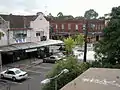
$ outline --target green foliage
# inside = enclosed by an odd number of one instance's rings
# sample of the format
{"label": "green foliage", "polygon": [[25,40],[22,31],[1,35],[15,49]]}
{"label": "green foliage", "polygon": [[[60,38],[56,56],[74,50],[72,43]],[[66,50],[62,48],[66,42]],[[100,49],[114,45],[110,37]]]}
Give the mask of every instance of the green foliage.
{"label": "green foliage", "polygon": [[60,12],[56,15],[59,17],[63,17],[63,13],[61,12]]}
{"label": "green foliage", "polygon": [[2,32],[0,32],[0,41],[2,36],[3,38],[4,34],[3,32]]}
{"label": "green foliage", "polygon": [[83,46],[84,40],[84,36],[81,34],[80,34],[76,36],[75,41],[76,45],[80,46],[81,48]]}
{"label": "green foliage", "polygon": [[[66,68],[67,70],[68,68],[69,72],[65,74],[62,74],[57,80],[57,85],[58,83],[57,87],[58,85],[58,90],[68,83],[73,80],[78,76],[88,69],[89,68],[89,64],[87,63],[78,63],[75,57],[69,56],[71,57],[67,57],[66,60],[67,61],[60,60],[62,61],[57,62],[53,69],[53,70],[48,73],[47,78],[51,78],[59,74],[62,70]],[[55,85],[55,81],[53,79],[49,84],[45,85],[42,90],[54,90],[55,86],[53,85]]]}
{"label": "green foliage", "polygon": [[98,44],[96,44],[95,49],[96,55],[96,59],[101,61],[102,64],[105,65],[109,63],[110,65],[108,66],[112,65],[116,65],[117,62],[119,65],[120,61],[120,18],[119,20],[120,12],[120,6],[118,7],[113,8],[111,14],[110,13],[111,17],[111,18],[108,24],[108,25],[104,30],[104,37],[101,41],[100,40]]}
{"label": "green foliage", "polygon": [[91,63],[90,66],[90,67],[99,68],[115,68],[120,69],[120,64],[112,65],[114,64],[107,63],[103,63],[100,61],[95,61]]}
{"label": "green foliage", "polygon": [[54,30],[53,26],[49,26],[49,30],[51,34],[52,32],[53,34]]}
{"label": "green foliage", "polygon": [[84,15],[85,18],[88,19],[96,19],[98,17],[98,13],[92,9],[91,9],[87,11],[86,11]]}
{"label": "green foliage", "polygon": [[77,20],[82,20],[86,19],[82,16],[78,16],[74,18]]}
{"label": "green foliage", "polygon": [[65,48],[68,54],[71,54],[72,53],[72,49],[75,45],[74,39],[73,39],[70,37],[66,38],[68,39],[64,39]]}

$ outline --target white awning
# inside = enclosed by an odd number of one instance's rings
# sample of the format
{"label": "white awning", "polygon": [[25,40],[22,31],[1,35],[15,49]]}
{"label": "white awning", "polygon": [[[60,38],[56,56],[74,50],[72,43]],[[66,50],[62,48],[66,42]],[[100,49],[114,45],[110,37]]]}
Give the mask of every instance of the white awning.
{"label": "white awning", "polygon": [[48,40],[46,41],[42,41],[38,43],[40,46],[46,46],[59,44],[63,44],[64,42],[60,40]]}

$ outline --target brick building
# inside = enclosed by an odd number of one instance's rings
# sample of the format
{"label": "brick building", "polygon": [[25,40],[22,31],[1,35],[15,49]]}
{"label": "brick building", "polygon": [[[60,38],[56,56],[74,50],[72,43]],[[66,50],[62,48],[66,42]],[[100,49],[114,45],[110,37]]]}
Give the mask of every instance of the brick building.
{"label": "brick building", "polygon": [[[53,29],[53,32],[50,34],[52,38],[56,39],[56,37],[61,36],[65,36],[74,35],[79,33],[83,33],[84,35],[85,30],[84,32],[83,27],[86,23],[86,20],[52,20],[51,19],[50,24]],[[105,21],[103,20],[93,19],[95,20],[88,20],[88,38],[90,42],[91,40],[94,36],[96,40],[94,41],[98,41],[102,35],[103,34],[102,32],[105,25]]]}

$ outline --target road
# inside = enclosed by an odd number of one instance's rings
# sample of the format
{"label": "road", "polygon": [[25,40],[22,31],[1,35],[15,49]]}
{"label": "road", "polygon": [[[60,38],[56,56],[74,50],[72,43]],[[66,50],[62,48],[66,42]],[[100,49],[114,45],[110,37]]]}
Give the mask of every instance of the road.
{"label": "road", "polygon": [[3,87],[3,89],[0,89],[1,90],[41,90],[41,86],[42,86],[40,82],[44,79],[45,79],[45,74],[46,76],[47,72],[51,70],[54,65],[55,64],[46,63],[42,63],[42,64],[30,67],[24,70],[28,72],[29,76],[29,78],[28,79],[23,81],[15,82],[8,80],[3,80],[7,82],[5,83],[8,83],[10,87],[9,89],[6,88],[6,86]]}

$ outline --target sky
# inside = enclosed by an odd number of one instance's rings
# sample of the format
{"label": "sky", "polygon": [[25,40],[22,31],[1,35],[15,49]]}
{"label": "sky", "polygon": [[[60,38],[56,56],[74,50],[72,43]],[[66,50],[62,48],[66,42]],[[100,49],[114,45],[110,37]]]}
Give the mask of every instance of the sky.
{"label": "sky", "polygon": [[99,15],[100,16],[104,16],[104,14],[112,12],[111,11],[112,7],[115,7],[120,6],[120,0],[0,0],[0,13],[3,14],[8,14],[13,13],[11,14],[26,15],[34,15],[38,12],[42,12],[46,15],[48,15],[50,12],[53,16],[57,16],[58,11],[59,12],[62,12],[64,16],[65,15],[73,15],[74,17],[77,16],[84,16],[85,11],[89,10],[90,9],[94,9]]}

